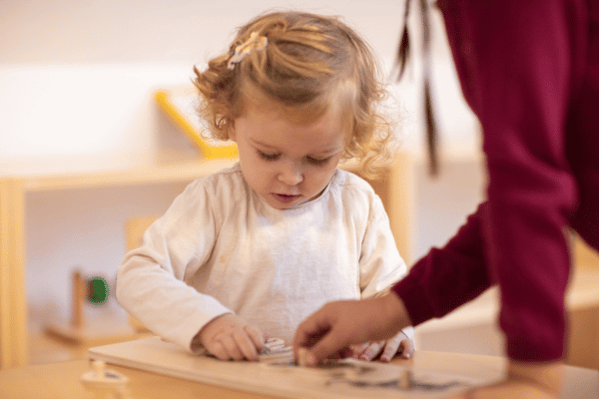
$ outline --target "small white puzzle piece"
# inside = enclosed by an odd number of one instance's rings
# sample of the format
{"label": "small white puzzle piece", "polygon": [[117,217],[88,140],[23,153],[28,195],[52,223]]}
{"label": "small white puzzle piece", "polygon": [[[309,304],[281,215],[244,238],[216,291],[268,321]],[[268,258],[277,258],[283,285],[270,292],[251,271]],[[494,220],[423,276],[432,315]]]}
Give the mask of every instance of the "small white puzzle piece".
{"label": "small white puzzle piece", "polygon": [[120,373],[110,369],[106,369],[106,365],[104,361],[98,360],[91,361],[92,370],[84,373],[81,377],[81,382],[87,390],[92,391],[96,394],[96,397],[107,397],[117,399],[135,399],[127,396],[127,385],[129,381],[128,377]]}
{"label": "small white puzzle piece", "polygon": [[284,341],[278,338],[268,338],[259,354],[260,361],[264,362],[273,363],[279,363],[282,365],[294,365],[295,363],[293,357],[293,351],[291,346],[285,346]]}

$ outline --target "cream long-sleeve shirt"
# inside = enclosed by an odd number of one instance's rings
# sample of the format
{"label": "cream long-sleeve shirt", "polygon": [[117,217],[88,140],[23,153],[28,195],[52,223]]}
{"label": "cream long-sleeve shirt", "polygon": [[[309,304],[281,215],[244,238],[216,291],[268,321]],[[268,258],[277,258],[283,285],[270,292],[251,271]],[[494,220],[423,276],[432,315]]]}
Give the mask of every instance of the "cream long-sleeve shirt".
{"label": "cream long-sleeve shirt", "polygon": [[[120,304],[155,333],[193,352],[192,340],[202,327],[214,318],[232,311],[271,336],[285,339],[286,345],[291,343],[296,328],[301,321],[330,300],[369,298],[386,290],[407,273],[406,266],[397,249],[381,200],[364,180],[346,171],[337,170],[324,192],[316,199],[291,209],[279,210],[272,208],[247,185],[238,165],[193,181],[175,200],[165,214],[148,228],[144,235],[142,246],[128,253],[119,267],[116,292]],[[413,332],[410,328],[404,332],[413,340]]]}

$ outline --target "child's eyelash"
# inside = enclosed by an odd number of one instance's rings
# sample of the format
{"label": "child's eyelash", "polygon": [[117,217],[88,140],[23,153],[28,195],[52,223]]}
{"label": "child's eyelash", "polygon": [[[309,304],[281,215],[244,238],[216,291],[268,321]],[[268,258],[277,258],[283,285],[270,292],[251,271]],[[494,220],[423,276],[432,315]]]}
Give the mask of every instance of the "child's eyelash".
{"label": "child's eyelash", "polygon": [[312,157],[308,157],[308,162],[313,165],[318,166],[326,164],[331,158],[329,157],[321,159],[313,158]]}
{"label": "child's eyelash", "polygon": [[260,151],[258,151],[259,156],[266,160],[275,160],[279,158],[281,154],[277,153],[267,153]]}
{"label": "child's eyelash", "polygon": [[[321,166],[326,164],[332,158],[330,157],[324,158],[322,159],[310,157],[305,158],[309,164],[316,166]],[[274,161],[279,159],[281,155],[280,153],[267,153],[259,150],[257,151],[259,155],[259,156],[265,160],[270,161]]]}

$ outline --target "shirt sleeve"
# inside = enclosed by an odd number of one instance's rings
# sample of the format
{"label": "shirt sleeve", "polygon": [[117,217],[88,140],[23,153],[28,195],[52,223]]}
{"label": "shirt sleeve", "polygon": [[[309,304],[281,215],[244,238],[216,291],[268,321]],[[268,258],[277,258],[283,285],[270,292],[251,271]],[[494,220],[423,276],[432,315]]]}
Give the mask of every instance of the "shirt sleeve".
{"label": "shirt sleeve", "polygon": [[[570,18],[578,13],[572,2],[463,1],[439,1],[443,12],[449,40],[464,95],[482,125],[484,150],[489,174],[487,202],[467,224],[464,230],[442,250],[434,250],[414,267],[411,287],[400,285],[394,290],[408,302],[416,319],[443,314],[460,303],[458,291],[440,282],[438,274],[444,275],[464,291],[464,301],[478,292],[458,280],[469,277],[464,271],[472,272],[482,280],[486,268],[487,279],[499,284],[501,299],[499,323],[506,336],[508,357],[521,361],[554,361],[564,355],[565,321],[564,296],[569,274],[569,258],[566,234],[567,219],[576,201],[575,183],[568,166],[565,131],[571,93],[574,38],[570,35],[575,25]],[[431,307],[419,309],[410,295],[423,294]],[[442,294],[454,300],[445,307],[437,302]],[[445,290],[433,294],[430,287]],[[464,259],[460,260],[462,254],[471,254]],[[458,257],[453,251],[460,248]]]}
{"label": "shirt sleeve", "polygon": [[186,284],[185,278],[194,274],[205,262],[211,251],[216,235],[215,219],[208,196],[200,182],[196,181],[189,186],[173,203],[164,216],[152,224],[144,234],[142,246],[129,252],[118,268],[116,294],[121,305],[148,328],[162,337],[178,344],[190,351],[193,338],[205,324],[217,316],[231,311],[214,298],[200,293],[194,288]]}
{"label": "shirt sleeve", "polygon": [[[386,211],[379,197],[374,195],[371,207],[370,219],[367,225],[366,233],[362,243],[362,250],[360,258],[361,288],[362,298],[366,298],[388,294],[395,283],[407,274],[407,267],[397,248]],[[401,331],[414,343],[414,327],[408,326]]]}
{"label": "shirt sleeve", "polygon": [[453,238],[441,249],[434,248],[411,268],[410,273],[395,285],[392,289],[403,301],[414,326],[435,317],[442,317],[454,309],[476,297],[490,286],[490,279],[486,271],[481,228],[488,208],[488,203],[483,203],[478,208],[476,212],[468,217],[467,221]]}
{"label": "shirt sleeve", "polygon": [[369,219],[362,239],[359,263],[360,267],[360,286],[361,298],[368,298],[389,292],[390,287],[407,274],[407,267],[398,250],[391,230],[389,220],[380,198],[373,193],[370,205]]}

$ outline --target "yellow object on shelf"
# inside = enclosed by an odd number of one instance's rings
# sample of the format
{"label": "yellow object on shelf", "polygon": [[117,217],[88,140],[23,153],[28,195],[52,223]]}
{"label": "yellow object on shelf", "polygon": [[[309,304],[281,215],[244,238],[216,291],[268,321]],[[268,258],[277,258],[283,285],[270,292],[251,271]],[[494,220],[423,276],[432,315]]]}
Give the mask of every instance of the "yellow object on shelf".
{"label": "yellow object on shelf", "polygon": [[238,150],[236,144],[231,141],[210,140],[201,134],[202,129],[197,111],[197,101],[199,101],[199,97],[193,86],[178,86],[176,87],[161,89],[155,93],[155,97],[160,107],[189,138],[198,146],[205,158],[209,159],[222,158],[236,158],[238,155]]}

